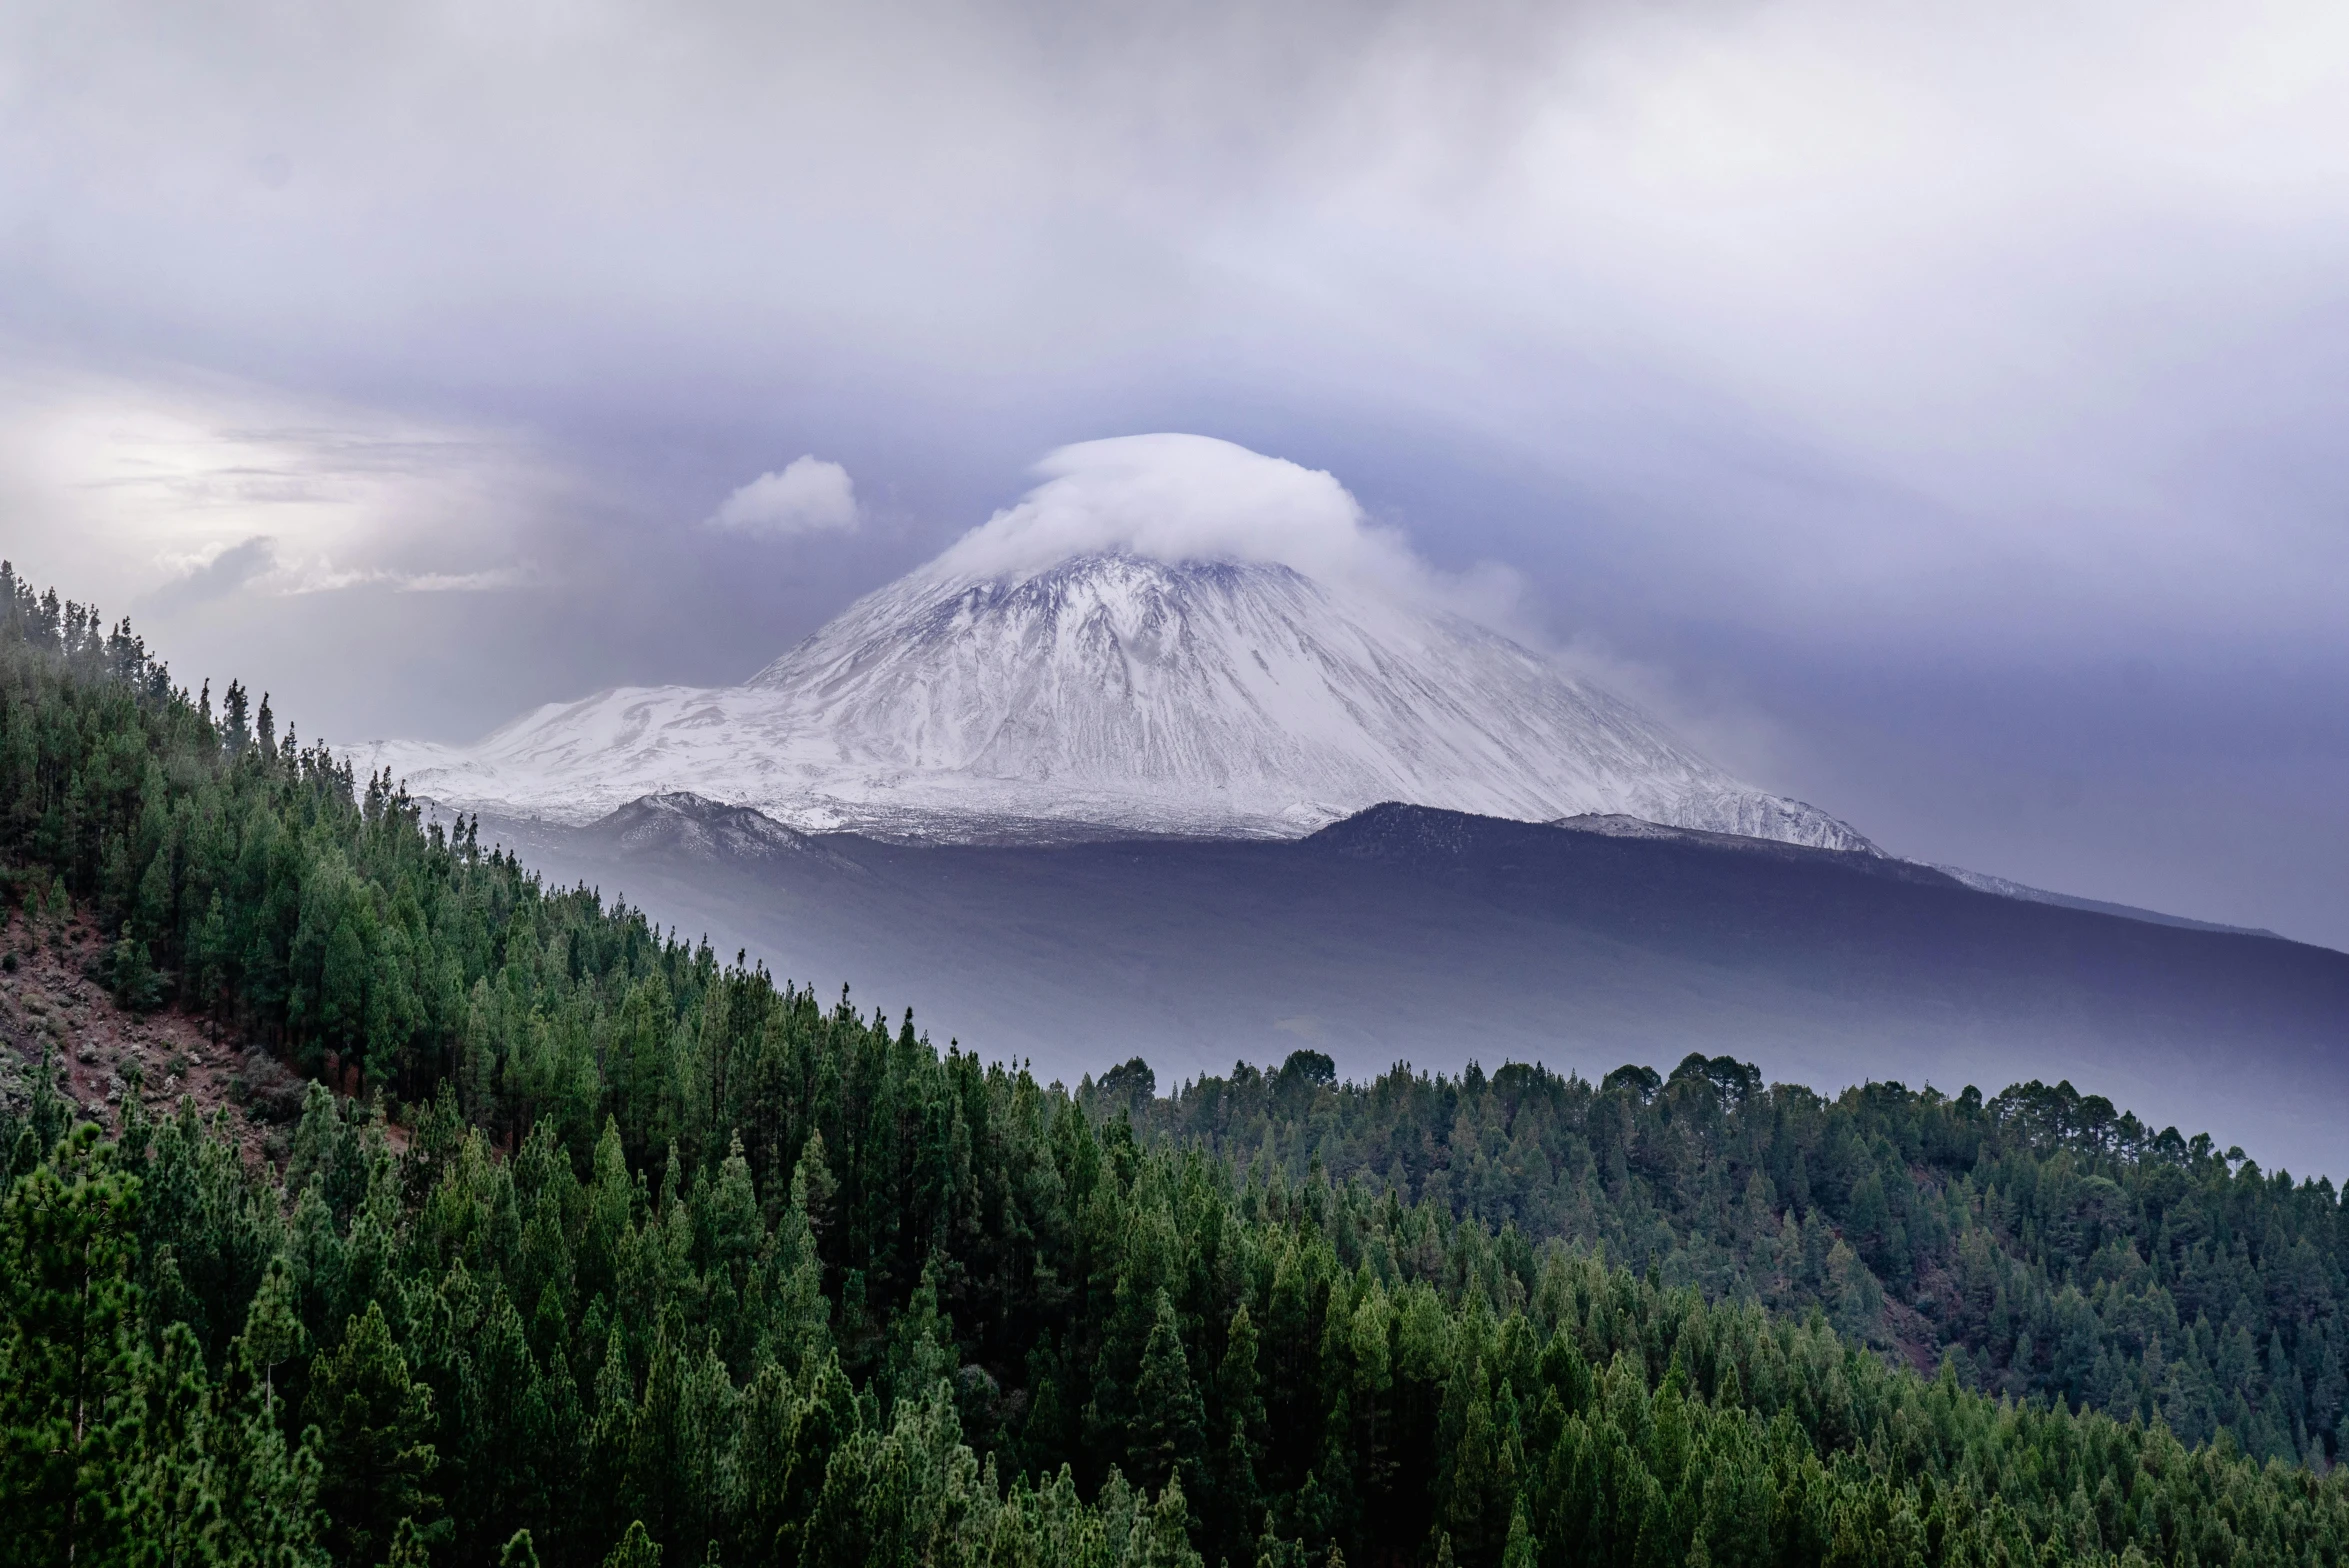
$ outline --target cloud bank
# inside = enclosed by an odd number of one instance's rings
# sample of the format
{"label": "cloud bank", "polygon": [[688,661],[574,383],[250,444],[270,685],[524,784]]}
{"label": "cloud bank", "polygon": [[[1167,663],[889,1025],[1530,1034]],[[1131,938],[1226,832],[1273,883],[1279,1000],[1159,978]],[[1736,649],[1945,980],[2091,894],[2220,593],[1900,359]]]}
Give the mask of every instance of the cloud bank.
{"label": "cloud bank", "polygon": [[335,593],[361,587],[383,588],[396,593],[489,593],[529,587],[543,579],[533,568],[518,564],[465,572],[400,570],[379,566],[338,566],[331,557],[289,558],[280,553],[275,539],[256,535],[232,545],[214,545],[191,555],[181,571],[135,601],[140,613],[169,617],[247,592],[277,598]]}
{"label": "cloud bank", "polygon": [[810,455],[800,456],[779,472],[767,472],[732,492],[708,521],[713,527],[772,537],[854,530],[862,519],[851,476],[842,465]]}

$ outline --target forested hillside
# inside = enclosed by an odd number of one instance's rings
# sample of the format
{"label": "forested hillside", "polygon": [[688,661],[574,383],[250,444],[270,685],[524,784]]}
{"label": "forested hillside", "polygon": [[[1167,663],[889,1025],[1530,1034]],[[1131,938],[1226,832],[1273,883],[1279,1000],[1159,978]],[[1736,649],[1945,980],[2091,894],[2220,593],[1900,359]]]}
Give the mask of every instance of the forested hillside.
{"label": "forested hillside", "polygon": [[[134,1092],[102,1129],[36,1079],[30,1103],[0,1112],[11,1186],[0,1214],[0,1560],[30,1563],[1211,1563],[1256,1564],[2339,1563],[2349,1545],[2349,1481],[2327,1464],[2340,1395],[2343,1216],[2329,1186],[2294,1186],[2051,1090],[1949,1100],[1878,1086],[1828,1105],[1722,1060],[1587,1084],[1522,1068],[1340,1088],[1311,1053],[1158,1100],[1138,1064],[1069,1093],[676,941],[583,890],[549,891],[470,831],[437,831],[387,779],[361,782],[231,687],[219,710],[177,688],[131,634],[0,572],[0,846],[25,941],[64,942],[69,912],[108,935],[79,956],[127,1008],[191,1008],[317,1078],[274,1163],[248,1162],[191,1107],[150,1119]],[[1962,1350],[1919,1372],[1936,1338]]]}
{"label": "forested hillside", "polygon": [[1934,1369],[1946,1360],[1970,1386],[2163,1420],[2191,1443],[2226,1429],[2255,1455],[2323,1460],[2349,1442],[2349,1216],[2329,1182],[2265,1173],[2239,1149],[2148,1128],[2100,1097],[2030,1082],[1987,1099],[1871,1083],[1830,1101],[1797,1085],[1763,1085],[1757,1070],[1728,1058],[1690,1057],[1669,1075],[1627,1066],[1595,1085],[1521,1064],[1444,1079],[1398,1070],[1365,1087],[1337,1086],[1327,1057],[1300,1051],[1276,1074],[1243,1067],[1155,1100],[1138,1061],[1082,1087],[1095,1110],[1130,1107],[1140,1127],[1300,1177],[1317,1163],[1336,1182],[1359,1181],[1532,1237],[1569,1236],[1714,1296],[1752,1297],[1777,1310],[1823,1309],[1842,1333]]}

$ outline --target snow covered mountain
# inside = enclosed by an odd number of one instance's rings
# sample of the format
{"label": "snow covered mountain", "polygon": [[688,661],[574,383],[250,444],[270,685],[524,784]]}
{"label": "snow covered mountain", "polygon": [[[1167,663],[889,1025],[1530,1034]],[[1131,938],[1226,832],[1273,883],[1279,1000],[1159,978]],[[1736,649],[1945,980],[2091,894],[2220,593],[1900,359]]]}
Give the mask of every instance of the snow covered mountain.
{"label": "snow covered mountain", "polygon": [[1639,711],[1486,626],[1356,581],[1323,580],[1276,561],[1224,558],[1170,560],[1114,549],[1082,551],[1048,564],[975,571],[960,551],[868,596],[738,688],[626,687],[534,711],[469,748],[389,743],[373,759],[438,801],[583,824],[642,796],[676,790],[755,808],[801,831],[849,830],[901,840],[1000,841],[1138,833],[1293,838],[1382,800],[1531,820],[1603,813],[1827,848],[1873,851],[1859,833],[1816,808],[1747,786],[1712,766]]}

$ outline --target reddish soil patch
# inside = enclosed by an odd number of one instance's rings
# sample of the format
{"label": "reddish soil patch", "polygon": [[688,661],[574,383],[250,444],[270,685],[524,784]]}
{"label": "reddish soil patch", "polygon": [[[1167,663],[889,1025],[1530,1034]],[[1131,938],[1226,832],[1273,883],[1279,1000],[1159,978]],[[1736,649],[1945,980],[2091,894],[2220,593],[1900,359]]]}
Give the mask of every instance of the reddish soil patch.
{"label": "reddish soil patch", "polygon": [[123,1101],[135,1091],[151,1118],[172,1114],[183,1097],[191,1098],[206,1121],[225,1111],[227,1131],[251,1157],[283,1157],[286,1125],[299,1113],[303,1082],[263,1053],[240,1051],[232,1041],[216,1040],[208,1022],[169,1009],[137,1017],[118,1008],[104,986],[84,971],[104,945],[78,919],[37,931],[12,914],[0,928],[0,1101],[21,1114],[28,1105],[44,1050],[68,1078],[60,1090],[72,1097],[83,1116],[111,1132],[120,1131]]}

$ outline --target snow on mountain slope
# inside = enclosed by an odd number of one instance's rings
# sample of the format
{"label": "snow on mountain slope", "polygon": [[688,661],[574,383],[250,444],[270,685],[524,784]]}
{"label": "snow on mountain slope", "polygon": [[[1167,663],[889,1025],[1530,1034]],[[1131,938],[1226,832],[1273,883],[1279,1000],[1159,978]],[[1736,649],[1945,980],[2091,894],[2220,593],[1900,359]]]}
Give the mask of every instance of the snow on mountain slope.
{"label": "snow on mountain slope", "polygon": [[1600,812],[1826,847],[1873,850],[1851,829],[1814,808],[1748,787],[1711,766],[1638,712],[1459,610],[1462,585],[1431,572],[1394,532],[1375,526],[1333,476],[1200,436],[1152,435],[1082,443],[1048,455],[1035,488],[918,571],[868,596],[738,688],[627,687],[534,711],[467,749],[390,744],[371,759],[442,802],[584,823],[642,796],[676,790],[758,809],[799,830],[850,829],[890,838],[996,841],[1136,832],[1292,837],[1388,799],[1531,820]]}
{"label": "snow on mountain slope", "polygon": [[1531,820],[1598,812],[1834,848],[1870,848],[1855,831],[1814,808],[1745,786],[1705,762],[1636,711],[1518,644],[1461,617],[1411,607],[1368,588],[1333,588],[1281,563],[1225,560],[1176,563],[1102,552],[1000,577],[921,571],[870,595],[737,689],[623,688],[535,711],[468,749],[391,745],[378,756],[422,795],[583,823],[642,795],[676,789],[756,807],[801,830],[848,829],[914,839],[1026,836],[1078,829],[1290,837],[1385,799]]}

